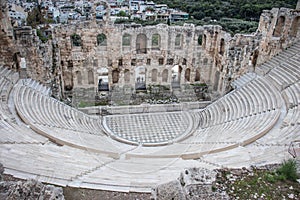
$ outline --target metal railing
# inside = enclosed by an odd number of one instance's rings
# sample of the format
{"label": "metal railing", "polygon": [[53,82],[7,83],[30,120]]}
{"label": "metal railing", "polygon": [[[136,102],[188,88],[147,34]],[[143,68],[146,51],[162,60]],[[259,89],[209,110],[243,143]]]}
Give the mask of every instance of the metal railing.
{"label": "metal railing", "polygon": [[289,146],[288,151],[293,157],[294,158],[298,157],[299,155],[300,157],[300,140],[294,140],[296,141],[292,141]]}

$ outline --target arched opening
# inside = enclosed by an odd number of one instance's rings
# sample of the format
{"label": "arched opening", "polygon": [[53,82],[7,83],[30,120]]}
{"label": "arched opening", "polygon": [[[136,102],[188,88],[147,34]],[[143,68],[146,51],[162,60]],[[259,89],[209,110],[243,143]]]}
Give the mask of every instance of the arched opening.
{"label": "arched opening", "polygon": [[161,38],[159,34],[153,34],[152,37],[152,49],[160,49],[161,42]]}
{"label": "arched opening", "polygon": [[186,82],[190,82],[190,70],[188,67],[185,72],[185,80]]}
{"label": "arched opening", "polygon": [[168,69],[164,69],[162,73],[162,82],[168,82]]}
{"label": "arched opening", "polygon": [[108,73],[108,69],[104,68],[101,68],[97,70],[98,75],[99,73],[98,78],[98,91],[109,91]]}
{"label": "arched opening", "polygon": [[172,69],[172,87],[174,88],[178,87],[176,88],[180,87],[180,83],[182,70],[181,66],[177,65],[175,65]]}
{"label": "arched opening", "polygon": [[200,73],[199,69],[196,69],[195,80],[195,82],[199,82],[200,80]]}
{"label": "arched opening", "polygon": [[215,72],[214,86],[213,88],[215,91],[218,90],[219,81],[220,77],[220,72],[218,71]]}
{"label": "arched opening", "polygon": [[291,35],[292,37],[296,37],[299,31],[300,27],[300,16],[298,16],[295,18],[294,19],[291,26]]}
{"label": "arched opening", "polygon": [[64,89],[67,91],[71,91],[73,88],[73,76],[71,72],[69,71],[65,71],[63,72],[64,82]]}
{"label": "arched opening", "polygon": [[256,49],[253,54],[252,61],[251,62],[253,67],[255,68],[255,66],[256,66],[259,53],[258,49],[257,51]]}
{"label": "arched opening", "polygon": [[139,34],[137,35],[136,44],[136,52],[139,54],[146,54],[147,52],[147,36],[144,34]]}
{"label": "arched opening", "polygon": [[129,69],[125,69],[124,74],[124,79],[125,83],[129,83],[130,81],[130,70]]}
{"label": "arched opening", "polygon": [[164,58],[159,58],[158,63],[159,65],[163,65],[164,63]]}
{"label": "arched opening", "polygon": [[122,46],[126,46],[127,48],[129,46],[130,48],[131,44],[131,35],[127,33],[125,33],[122,38]]}
{"label": "arched opening", "polygon": [[94,84],[94,74],[92,70],[89,70],[88,73],[88,84]]}
{"label": "arched opening", "polygon": [[146,68],[144,66],[140,66],[135,69],[135,84],[136,90],[145,90],[146,88]]}
{"label": "arched opening", "polygon": [[205,34],[203,35],[202,46],[204,48],[206,48],[206,42],[207,36]]}
{"label": "arched opening", "polygon": [[181,34],[177,34],[175,38],[175,46],[176,48],[180,48],[182,45],[182,35]]}
{"label": "arched opening", "polygon": [[220,42],[220,54],[223,55],[224,55],[225,49],[225,40],[222,38]]}
{"label": "arched opening", "polygon": [[275,37],[280,37],[283,31],[285,21],[285,17],[284,16],[280,16],[277,21],[276,26],[274,30],[273,35]]}
{"label": "arched opening", "polygon": [[203,36],[201,34],[200,36],[199,34],[198,39],[197,41],[199,46],[201,46],[203,41],[202,40]]}
{"label": "arched opening", "polygon": [[97,45],[100,46],[107,46],[107,39],[105,34],[101,33],[102,34],[98,34],[97,37]]}
{"label": "arched opening", "polygon": [[151,75],[151,81],[153,82],[157,82],[157,76],[158,72],[157,69],[153,69]]}
{"label": "arched opening", "polygon": [[76,73],[77,85],[82,85],[82,75],[80,71],[76,71]]}
{"label": "arched opening", "polygon": [[81,38],[78,34],[72,34],[71,37],[72,45],[75,46],[81,46],[81,41],[82,43]]}
{"label": "arched opening", "polygon": [[118,83],[119,79],[119,70],[118,69],[114,69],[112,72],[112,82],[113,84]]}

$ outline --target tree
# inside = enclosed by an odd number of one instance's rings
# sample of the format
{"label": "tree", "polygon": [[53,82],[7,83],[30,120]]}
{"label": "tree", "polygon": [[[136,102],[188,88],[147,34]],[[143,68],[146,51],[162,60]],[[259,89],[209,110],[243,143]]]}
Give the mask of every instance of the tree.
{"label": "tree", "polygon": [[43,17],[41,11],[40,6],[36,6],[38,7],[35,7],[32,11],[28,13],[27,21],[27,25],[32,26],[34,29],[37,25],[41,24],[44,24],[47,20]]}

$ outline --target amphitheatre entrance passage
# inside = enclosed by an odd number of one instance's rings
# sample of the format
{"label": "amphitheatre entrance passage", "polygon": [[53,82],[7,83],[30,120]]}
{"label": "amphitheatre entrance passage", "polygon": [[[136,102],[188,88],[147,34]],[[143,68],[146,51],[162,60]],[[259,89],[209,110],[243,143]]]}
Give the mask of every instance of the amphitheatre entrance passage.
{"label": "amphitheatre entrance passage", "polygon": [[154,146],[170,144],[176,141],[180,140],[184,138],[192,131],[193,127],[193,121],[189,113],[185,112],[165,112],[163,113],[150,113],[136,114],[114,115],[105,116],[103,121],[103,125],[107,133],[113,138],[119,141],[131,144],[141,145],[148,146]]}

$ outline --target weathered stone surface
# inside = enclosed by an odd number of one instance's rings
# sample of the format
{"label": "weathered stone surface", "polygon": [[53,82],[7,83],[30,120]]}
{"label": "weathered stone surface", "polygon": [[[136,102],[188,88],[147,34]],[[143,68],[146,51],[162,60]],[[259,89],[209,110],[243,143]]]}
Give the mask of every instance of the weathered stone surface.
{"label": "weathered stone surface", "polygon": [[15,199],[22,200],[56,200],[64,200],[63,191],[64,190],[60,187],[56,187],[52,185],[45,185],[35,180],[17,181],[9,180],[11,181],[4,181],[2,178],[4,170],[4,166],[0,163],[0,199],[13,200],[17,200]]}
{"label": "weathered stone surface", "polygon": [[177,180],[164,184],[160,185],[156,188],[154,189],[153,194],[153,199],[160,200],[167,200],[171,199],[178,200],[184,200],[186,199],[183,191],[179,181]]}
{"label": "weathered stone surface", "polygon": [[50,185],[45,185],[37,181],[33,180],[30,180],[26,181],[21,181],[15,182],[11,181],[5,182],[0,182],[0,199],[4,199],[11,200],[17,199],[22,200],[22,199],[33,200],[39,199],[40,200],[62,200],[64,199],[63,192],[62,188],[57,187]]}
{"label": "weathered stone surface", "polygon": [[156,200],[167,199],[193,200],[200,199],[206,200],[209,199],[213,200],[218,199],[229,199],[228,195],[224,192],[217,191],[217,192],[213,191],[212,188],[213,183],[215,180],[217,172],[202,168],[190,168],[192,169],[187,169],[183,172],[181,174],[178,180],[157,186],[153,191],[152,198]]}
{"label": "weathered stone surface", "polygon": [[[136,24],[126,24],[116,25],[105,21],[103,22],[88,21],[51,27],[47,26],[42,28],[50,32],[51,39],[44,44],[37,36],[36,30],[26,27],[12,29],[10,22],[7,17],[6,1],[1,1],[1,30],[0,64],[19,70],[21,59],[25,57],[26,65],[25,73],[22,70],[22,76],[33,78],[53,87],[53,95],[57,98],[70,98],[75,106],[83,99],[88,102],[95,101],[95,97],[100,95],[98,82],[105,80],[107,85],[109,96],[117,100],[111,99],[112,104],[118,104],[122,96],[126,96],[124,103],[132,102],[129,95],[121,88],[129,88],[134,95],[141,85],[145,90],[152,85],[162,85],[170,88],[170,92],[177,91],[187,98],[176,97],[184,101],[193,101],[199,99],[196,94],[187,87],[191,84],[206,83],[209,87],[204,96],[213,98],[226,93],[230,88],[230,83],[238,77],[248,71],[254,71],[263,63],[298,40],[300,36],[299,26],[300,18],[299,10],[283,8],[276,8],[262,13],[257,31],[251,34],[237,34],[233,36],[226,32],[219,26],[210,25],[202,26],[196,26],[192,24],[186,24],[182,26],[168,26],[163,24],[143,27]],[[100,42],[96,39],[100,34],[105,35],[105,40]],[[74,43],[72,39],[74,35],[80,37],[80,42]],[[83,92],[86,88],[89,92]]]}

